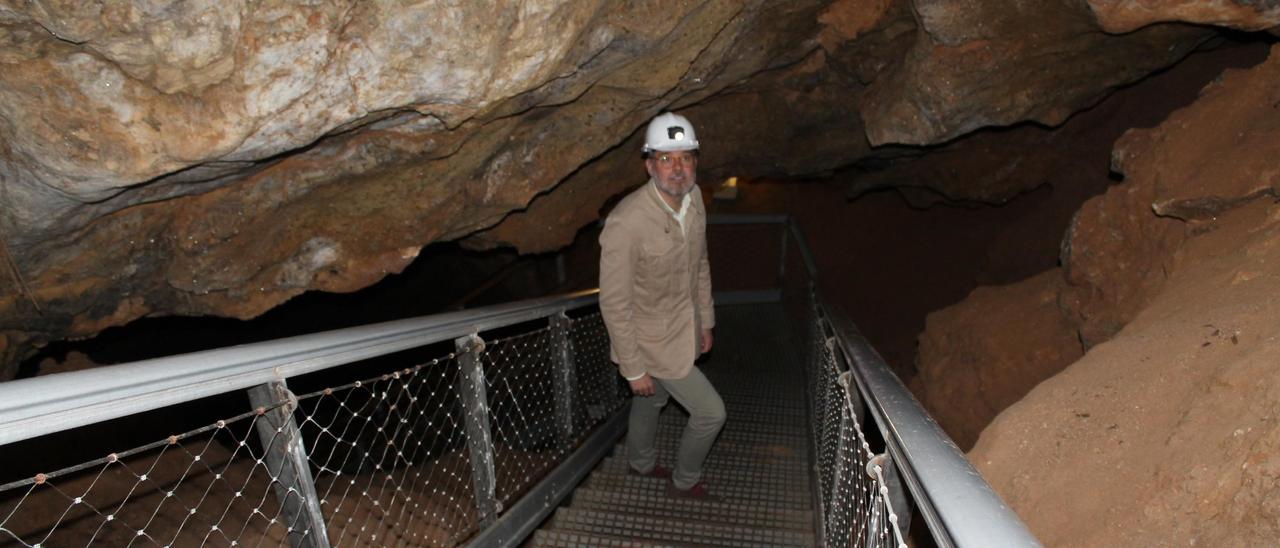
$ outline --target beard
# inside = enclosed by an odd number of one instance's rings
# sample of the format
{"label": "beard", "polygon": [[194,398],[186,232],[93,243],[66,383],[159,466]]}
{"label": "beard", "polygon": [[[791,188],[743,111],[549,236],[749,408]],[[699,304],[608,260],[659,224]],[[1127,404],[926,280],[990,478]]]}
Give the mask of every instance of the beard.
{"label": "beard", "polygon": [[666,178],[654,177],[656,185],[659,190],[675,198],[682,198],[686,195],[691,192],[695,185],[695,181],[692,175],[687,177],[668,177]]}

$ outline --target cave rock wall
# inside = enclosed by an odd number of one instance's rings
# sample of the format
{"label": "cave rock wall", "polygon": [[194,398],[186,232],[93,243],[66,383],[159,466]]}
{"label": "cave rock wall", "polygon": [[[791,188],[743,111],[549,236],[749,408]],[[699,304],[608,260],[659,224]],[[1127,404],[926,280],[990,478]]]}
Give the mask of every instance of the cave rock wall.
{"label": "cave rock wall", "polygon": [[983,474],[1047,545],[1262,545],[1277,537],[1274,489],[1280,476],[1279,445],[1274,318],[1280,314],[1274,295],[1280,293],[1280,212],[1275,205],[1277,173],[1273,165],[1280,129],[1276,81],[1280,81],[1280,48],[1273,47],[1267,62],[1247,70],[1232,70],[1204,88],[1197,100],[1154,128],[1129,131],[1117,144],[1113,159],[1126,180],[1085,205],[1068,236],[1061,306],[1090,348],[1083,358],[1030,391],[1027,396],[1000,414],[983,432],[970,455]]}
{"label": "cave rock wall", "polygon": [[[977,127],[1031,120],[1053,123],[1117,87],[1173,62],[1202,42],[1210,30],[1165,22],[1122,35],[1105,34],[1088,10],[1073,2],[972,1],[953,6],[930,0],[847,0],[662,2],[531,0],[462,4],[433,0],[393,3],[323,0],[314,2],[176,1],[98,3],[0,0],[0,252],[3,256],[0,299],[0,377],[10,376],[12,361],[48,340],[83,337],[143,316],[179,314],[250,318],[306,290],[353,291],[405,267],[427,243],[469,237],[468,245],[538,251],[562,245],[610,199],[644,178],[636,163],[637,129],[662,109],[686,110],[702,128],[706,178],[748,168],[758,174],[797,175],[820,173],[878,155],[903,153],[880,143],[940,143]],[[1057,8],[1025,32],[1032,7]]]}

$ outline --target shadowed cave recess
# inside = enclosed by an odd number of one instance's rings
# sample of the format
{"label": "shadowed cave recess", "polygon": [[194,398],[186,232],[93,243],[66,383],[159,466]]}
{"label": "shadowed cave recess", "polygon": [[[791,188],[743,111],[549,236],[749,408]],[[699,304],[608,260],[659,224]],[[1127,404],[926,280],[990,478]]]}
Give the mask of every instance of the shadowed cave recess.
{"label": "shadowed cave recess", "polygon": [[[0,379],[36,376],[595,287],[599,221],[620,197],[645,180],[639,153],[646,121],[668,109],[691,118],[700,139],[699,183],[710,213],[787,213],[799,223],[814,250],[823,285],[1002,496],[1046,545],[1261,545],[1279,537],[1280,376],[1275,371],[1280,262],[1280,62],[1275,47],[1280,9],[1269,2],[833,0],[653,3],[530,0],[447,10],[433,2],[391,5],[346,1],[274,8],[254,3],[0,3],[0,255]],[[736,198],[712,197],[727,177],[738,177]]]}

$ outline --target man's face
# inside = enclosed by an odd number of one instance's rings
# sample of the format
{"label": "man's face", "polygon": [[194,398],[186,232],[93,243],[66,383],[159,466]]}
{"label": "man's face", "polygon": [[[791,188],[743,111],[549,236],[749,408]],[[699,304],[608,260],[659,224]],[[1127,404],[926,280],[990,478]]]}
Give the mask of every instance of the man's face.
{"label": "man's face", "polygon": [[697,151],[654,151],[646,161],[646,167],[649,174],[655,180],[659,190],[674,198],[681,198],[693,189],[696,181],[696,171]]}

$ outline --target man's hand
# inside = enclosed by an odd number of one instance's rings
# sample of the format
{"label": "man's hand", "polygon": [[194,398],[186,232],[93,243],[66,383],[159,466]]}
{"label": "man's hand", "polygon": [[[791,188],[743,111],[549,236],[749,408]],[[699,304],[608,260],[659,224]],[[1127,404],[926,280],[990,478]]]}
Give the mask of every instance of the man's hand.
{"label": "man's hand", "polygon": [[705,353],[710,351],[713,345],[713,340],[712,329],[701,329],[701,353]]}
{"label": "man's hand", "polygon": [[646,375],[637,379],[629,381],[631,389],[634,395],[645,397],[653,396],[655,392],[654,384],[650,376]]}

